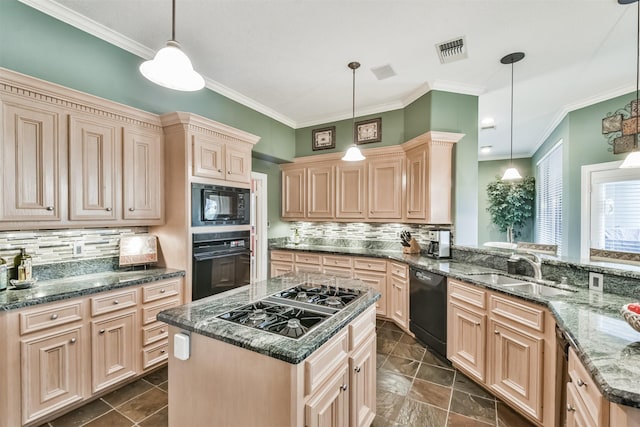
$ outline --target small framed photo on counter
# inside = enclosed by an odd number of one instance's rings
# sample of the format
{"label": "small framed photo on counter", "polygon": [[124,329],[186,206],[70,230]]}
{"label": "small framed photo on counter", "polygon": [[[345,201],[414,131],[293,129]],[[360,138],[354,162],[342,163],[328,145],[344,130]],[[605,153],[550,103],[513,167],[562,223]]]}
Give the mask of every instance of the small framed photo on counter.
{"label": "small framed photo on counter", "polygon": [[369,143],[380,142],[382,138],[381,117],[357,122],[356,121],[354,130],[355,134],[354,137],[357,144],[365,144]]}
{"label": "small framed photo on counter", "polygon": [[335,148],[336,134],[336,126],[326,127],[327,128],[316,129],[312,130],[312,147],[313,151]]}

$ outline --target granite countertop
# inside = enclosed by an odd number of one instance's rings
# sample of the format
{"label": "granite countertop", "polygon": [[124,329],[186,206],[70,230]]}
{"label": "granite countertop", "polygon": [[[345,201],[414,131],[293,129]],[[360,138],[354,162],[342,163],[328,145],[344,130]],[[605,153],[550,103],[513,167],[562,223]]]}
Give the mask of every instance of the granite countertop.
{"label": "granite countertop", "polygon": [[545,306],[552,312],[558,325],[597,384],[600,390],[608,400],[625,405],[640,408],[640,334],[624,321],[618,310],[625,304],[631,302],[630,298],[610,293],[591,292],[585,287],[572,287],[569,295],[544,296],[534,295],[529,292],[513,290],[493,284],[474,275],[481,273],[505,273],[497,270],[473,264],[448,260],[437,260],[418,255],[403,254],[399,251],[305,245],[272,245],[270,249],[280,249],[330,253],[340,255],[358,255],[396,260],[406,263],[410,266],[466,281],[488,289],[514,296]]}
{"label": "granite countertop", "polygon": [[277,292],[290,288],[300,283],[328,276],[315,273],[293,273],[248,285],[181,306],[160,312],[157,319],[177,327],[254,351],[293,364],[300,363],[381,297],[380,293],[363,285],[361,280],[335,277],[336,285],[343,288],[355,288],[365,290],[363,295],[340,311],[325,320],[298,340],[216,318],[220,315],[244,305],[253,303]]}
{"label": "granite countertop", "polygon": [[113,271],[68,277],[53,280],[39,281],[31,288],[19,290],[10,288],[0,293],[0,311],[8,311],[35,305],[57,301],[141,284],[170,278],[184,276],[185,272],[181,270],[162,268],[152,268],[147,270],[127,271]]}

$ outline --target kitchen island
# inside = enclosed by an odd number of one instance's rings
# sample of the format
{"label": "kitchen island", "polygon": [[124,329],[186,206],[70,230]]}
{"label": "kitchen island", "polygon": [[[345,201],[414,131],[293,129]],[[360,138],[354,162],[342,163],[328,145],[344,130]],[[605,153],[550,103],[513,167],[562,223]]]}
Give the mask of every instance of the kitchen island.
{"label": "kitchen island", "polygon": [[[370,425],[375,415],[375,303],[381,295],[355,279],[308,273],[284,275],[158,313],[158,319],[170,325],[169,372],[169,426],[196,425],[230,426],[235,425],[288,426],[337,424]],[[269,322],[261,323],[257,318],[280,303],[294,311],[302,309],[311,314],[324,314],[323,319],[299,337],[285,336],[269,331]],[[283,303],[292,294],[286,291],[301,285],[309,295],[316,289],[329,290],[331,298],[336,289],[355,296],[342,307],[330,308],[335,301],[313,307],[314,298],[301,299],[300,294]],[[175,335],[182,339],[188,336],[189,352],[187,361],[176,358]],[[246,309],[256,316],[235,322],[236,314]]]}

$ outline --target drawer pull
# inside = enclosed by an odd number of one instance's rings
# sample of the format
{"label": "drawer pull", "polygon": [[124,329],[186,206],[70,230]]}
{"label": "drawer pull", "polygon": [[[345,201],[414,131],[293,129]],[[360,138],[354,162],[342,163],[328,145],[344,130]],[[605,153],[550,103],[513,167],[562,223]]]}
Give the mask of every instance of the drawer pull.
{"label": "drawer pull", "polygon": [[478,322],[473,323],[476,325],[474,326],[481,326],[481,324],[482,323]]}
{"label": "drawer pull", "polygon": [[370,269],[371,265],[369,262],[367,265]]}
{"label": "drawer pull", "polygon": [[166,289],[161,289],[160,292],[162,294],[164,294],[166,291]]}
{"label": "drawer pull", "polygon": [[167,352],[165,351],[167,350],[163,349],[160,351],[160,354],[163,354]]}
{"label": "drawer pull", "polygon": [[100,331],[99,329],[99,334],[104,334],[105,333],[105,329],[101,329]]}
{"label": "drawer pull", "polygon": [[76,338],[72,338],[70,341],[70,344],[75,344],[76,342]]}
{"label": "drawer pull", "polygon": [[226,172],[230,175],[231,173],[231,171]]}
{"label": "drawer pull", "polygon": [[52,206],[47,206],[46,209],[48,211],[53,211],[54,209],[54,207]]}
{"label": "drawer pull", "polygon": [[112,208],[108,207],[105,209],[107,212],[111,212],[112,210]]}
{"label": "drawer pull", "polygon": [[58,314],[55,314],[55,313],[51,315],[50,319],[52,320],[56,320],[58,318]]}
{"label": "drawer pull", "polygon": [[346,391],[348,389],[348,385],[346,384],[344,384],[340,386],[340,388],[342,391]]}
{"label": "drawer pull", "polygon": [[499,332],[500,331],[494,330],[494,334],[497,335],[499,335],[501,333]]}
{"label": "drawer pull", "polygon": [[579,377],[577,381],[577,386],[580,387],[585,386],[584,380],[583,382]]}
{"label": "drawer pull", "polygon": [[162,328],[160,331],[160,334],[164,334],[165,332],[164,328],[163,330]]}
{"label": "drawer pull", "polygon": [[575,412],[575,408],[572,407],[570,403],[568,403],[567,406],[567,411],[570,412]]}
{"label": "drawer pull", "polygon": [[135,208],[131,207],[130,206],[129,211],[133,212],[134,210],[135,212]]}
{"label": "drawer pull", "polygon": [[360,373],[361,372],[361,368],[359,367],[355,367],[354,370],[356,373]]}
{"label": "drawer pull", "polygon": [[217,171],[218,173],[222,173],[222,169],[218,169]]}
{"label": "drawer pull", "polygon": [[118,300],[114,300],[113,303],[115,305],[119,304],[119,301]]}

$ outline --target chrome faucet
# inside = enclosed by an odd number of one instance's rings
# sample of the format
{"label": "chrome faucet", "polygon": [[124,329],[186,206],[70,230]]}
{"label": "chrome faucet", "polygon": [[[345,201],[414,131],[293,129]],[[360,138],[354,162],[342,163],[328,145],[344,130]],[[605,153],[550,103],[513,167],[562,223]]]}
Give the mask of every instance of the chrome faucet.
{"label": "chrome faucet", "polygon": [[531,255],[532,259],[523,255],[515,253],[511,255],[510,259],[515,260],[521,260],[526,262],[533,268],[534,274],[534,279],[538,280],[542,280],[541,263],[541,258],[537,254],[529,252],[525,252],[522,254]]}

